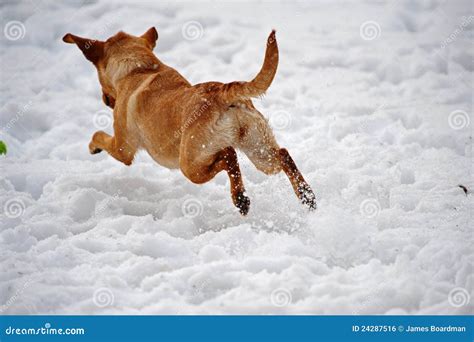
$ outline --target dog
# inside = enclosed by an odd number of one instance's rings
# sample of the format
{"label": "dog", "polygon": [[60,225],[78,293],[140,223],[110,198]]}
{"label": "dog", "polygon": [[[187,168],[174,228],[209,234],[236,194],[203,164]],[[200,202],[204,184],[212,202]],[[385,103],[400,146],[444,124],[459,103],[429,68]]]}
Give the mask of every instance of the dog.
{"label": "dog", "polygon": [[226,171],[229,177],[232,201],[242,215],[247,215],[250,207],[250,201],[246,194],[237,156],[236,149],[241,150],[259,170],[268,175],[276,174],[283,170],[288,177],[298,199],[311,210],[316,209],[316,199],[314,193],[298,169],[286,148],[280,148],[266,119],[254,106],[251,99],[263,96],[273,81],[277,69],[279,57],[278,47],[274,29],[268,37],[263,65],[254,79],[249,82],[233,82],[229,83],[209,82],[192,85],[177,71],[160,61],[153,53],[158,37],[158,31],[153,27],[140,36],[134,36],[121,31],[105,41],[84,38],[68,33],[63,38],[64,42],[77,45],[84,55],[97,69],[104,103],[113,109],[113,137],[102,131],[95,132],[89,145],[90,154],[95,154],[105,150],[113,157],[126,165],[131,165],[138,149],[145,149],[158,164],[171,169],[179,169],[192,183],[201,184],[211,181],[218,172]]}

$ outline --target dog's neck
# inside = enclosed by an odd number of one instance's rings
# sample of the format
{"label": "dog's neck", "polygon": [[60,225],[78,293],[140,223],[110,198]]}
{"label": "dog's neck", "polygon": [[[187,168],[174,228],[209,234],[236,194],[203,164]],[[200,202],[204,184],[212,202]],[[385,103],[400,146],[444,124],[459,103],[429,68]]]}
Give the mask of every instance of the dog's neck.
{"label": "dog's neck", "polygon": [[106,73],[114,88],[117,89],[118,82],[125,77],[133,73],[144,72],[158,72],[161,62],[154,56],[151,58],[147,58],[137,59],[134,55],[133,57],[129,57],[113,58],[109,61],[106,67]]}

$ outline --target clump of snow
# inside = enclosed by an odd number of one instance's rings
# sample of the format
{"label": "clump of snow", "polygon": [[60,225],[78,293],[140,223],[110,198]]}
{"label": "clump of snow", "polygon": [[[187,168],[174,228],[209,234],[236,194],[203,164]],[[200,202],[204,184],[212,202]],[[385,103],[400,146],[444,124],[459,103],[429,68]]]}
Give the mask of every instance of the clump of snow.
{"label": "clump of snow", "polygon": [[[93,3],[9,2],[0,8],[4,33],[0,38],[1,80],[0,138],[8,145],[8,156],[0,156],[0,310],[6,314],[88,314],[467,314],[473,310],[472,188],[472,133],[473,11],[469,1],[436,1],[358,2],[354,3],[322,2],[205,2],[156,3],[148,2]],[[160,59],[176,68],[192,82],[250,80],[261,67],[267,33],[276,27],[281,53],[278,73],[266,97],[254,103],[268,117],[279,143],[288,149],[318,197],[318,211],[310,213],[298,203],[284,174],[268,177],[258,172],[242,154],[240,160],[247,191],[252,202],[249,215],[242,218],[231,203],[227,176],[222,174],[201,187],[191,183],[178,171],[166,170],[142,152],[129,168],[104,153],[91,156],[86,146],[95,130],[111,131],[111,113],[103,104],[95,70],[74,46],[64,44],[60,38],[67,32],[102,40],[120,30],[139,35],[155,25],[160,35],[155,51]],[[6,30],[7,23],[20,21],[19,31]]]}

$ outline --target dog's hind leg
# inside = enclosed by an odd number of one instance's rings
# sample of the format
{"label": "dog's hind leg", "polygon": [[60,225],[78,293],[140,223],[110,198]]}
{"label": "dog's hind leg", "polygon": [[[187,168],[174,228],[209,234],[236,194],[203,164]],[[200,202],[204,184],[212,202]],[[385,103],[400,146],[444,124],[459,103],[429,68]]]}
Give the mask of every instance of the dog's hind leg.
{"label": "dog's hind leg", "polygon": [[234,205],[237,207],[242,215],[246,215],[248,213],[250,205],[250,199],[244,194],[245,190],[241,173],[237,157],[237,153],[233,147],[228,147],[219,153],[215,163],[214,163],[212,167],[214,172],[219,172],[222,168],[226,171],[229,177],[230,182],[231,194]]}
{"label": "dog's hind leg", "polygon": [[205,183],[213,179],[216,174],[224,170],[226,171],[229,177],[231,194],[234,205],[237,207],[242,215],[246,215],[249,211],[250,203],[249,197],[245,196],[245,191],[236,152],[234,148],[229,146],[229,147],[223,149],[212,156],[204,159],[200,158],[193,158],[193,155],[189,153],[189,149],[182,158],[180,155],[180,166],[183,173],[186,177],[194,183],[199,184]]}
{"label": "dog's hind leg", "polygon": [[243,149],[244,152],[258,169],[268,175],[275,174],[283,170],[289,179],[295,193],[301,203],[308,206],[310,210],[315,210],[317,207],[314,192],[306,181],[288,152],[285,148],[266,148],[257,147],[259,153],[251,152],[247,149]]}
{"label": "dog's hind leg", "polygon": [[314,193],[298,169],[295,163],[288,152],[285,148],[280,148],[266,119],[253,106],[249,105],[239,116],[241,124],[240,130],[241,132],[238,146],[250,159],[257,169],[268,175],[276,174],[283,170],[289,179],[296,195],[301,202],[309,207],[310,211],[316,209],[316,201]]}
{"label": "dog's hind leg", "polygon": [[305,180],[303,176],[297,167],[291,156],[285,148],[281,148],[278,152],[281,165],[282,168],[288,177],[291,183],[295,193],[302,203],[308,206],[310,210],[315,210],[317,207],[315,195],[313,191],[309,185]]}

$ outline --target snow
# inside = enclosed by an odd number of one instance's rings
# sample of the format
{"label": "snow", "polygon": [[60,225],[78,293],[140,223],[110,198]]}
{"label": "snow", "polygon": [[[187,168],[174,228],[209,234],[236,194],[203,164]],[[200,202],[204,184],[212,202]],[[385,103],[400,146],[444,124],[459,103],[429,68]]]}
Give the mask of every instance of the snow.
{"label": "snow", "polygon": [[[6,142],[9,152],[0,158],[0,309],[8,314],[472,314],[474,296],[472,214],[473,205],[472,148],[473,7],[467,0],[453,1],[285,2],[83,2],[25,1],[4,3],[0,9],[3,33],[0,43],[1,69],[0,139]],[[101,128],[111,133],[112,114],[103,104],[95,70],[78,49],[60,40],[66,32],[103,40],[120,30],[139,35],[154,25],[160,32],[155,54],[193,82],[250,80],[261,67],[267,34],[275,27],[280,48],[280,63],[277,75],[266,96],[254,104],[268,117],[281,146],[287,147],[318,198],[318,211],[311,213],[298,203],[284,174],[268,177],[258,172],[243,155],[239,155],[247,191],[252,202],[248,217],[241,217],[231,202],[227,175],[221,174],[205,185],[193,185],[179,172],[160,167],[143,151],[129,168],[104,153],[90,156],[87,145],[93,133]],[[466,195],[458,184],[470,190]]]}

